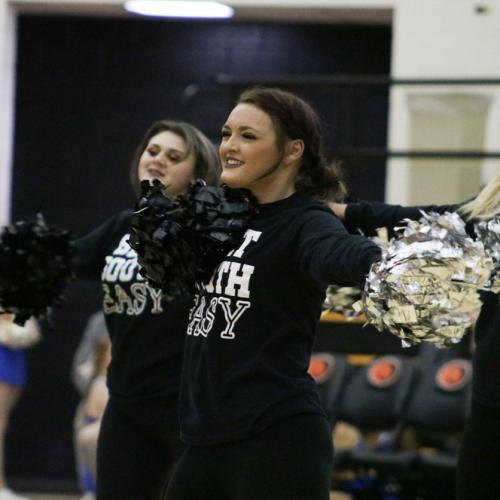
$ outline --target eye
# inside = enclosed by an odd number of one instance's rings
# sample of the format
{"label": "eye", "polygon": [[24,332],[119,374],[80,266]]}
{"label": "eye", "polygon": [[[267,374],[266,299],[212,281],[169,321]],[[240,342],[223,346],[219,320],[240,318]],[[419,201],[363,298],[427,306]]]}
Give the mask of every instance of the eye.
{"label": "eye", "polygon": [[231,135],[230,131],[226,130],[222,130],[221,135],[222,139],[227,138]]}
{"label": "eye", "polygon": [[179,162],[181,159],[181,157],[180,156],[176,154],[171,154],[173,155],[169,155],[169,160],[175,163]]}
{"label": "eye", "polygon": [[247,132],[246,132],[242,134],[242,137],[249,140],[252,140],[256,139],[255,135],[251,133]]}

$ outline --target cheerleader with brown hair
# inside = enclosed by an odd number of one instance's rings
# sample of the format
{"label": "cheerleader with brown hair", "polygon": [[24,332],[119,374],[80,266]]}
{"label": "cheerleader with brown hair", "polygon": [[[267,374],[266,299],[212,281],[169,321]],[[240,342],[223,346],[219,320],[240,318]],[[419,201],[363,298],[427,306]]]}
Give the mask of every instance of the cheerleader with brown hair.
{"label": "cheerleader with brown hair", "polygon": [[167,493],[167,500],[328,500],[332,462],[331,428],[317,395],[314,379],[307,373],[316,324],[319,318],[327,284],[334,282],[362,284],[372,263],[380,259],[380,249],[368,239],[348,234],[344,227],[320,201],[336,195],[340,186],[336,171],[321,155],[321,123],[312,107],[296,95],[277,89],[256,88],[243,92],[223,126],[219,151],[223,169],[221,180],[230,188],[250,190],[257,200],[259,213],[251,218],[241,244],[227,255],[196,297],[188,325],[181,386],[180,409],[181,435],[186,448],[176,468]]}

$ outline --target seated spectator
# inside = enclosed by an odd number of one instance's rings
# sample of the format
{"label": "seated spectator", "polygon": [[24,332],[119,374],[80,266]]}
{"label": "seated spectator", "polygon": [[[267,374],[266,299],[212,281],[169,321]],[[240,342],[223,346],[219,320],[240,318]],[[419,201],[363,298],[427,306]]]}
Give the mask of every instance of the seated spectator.
{"label": "seated spectator", "polygon": [[106,385],[106,371],[109,363],[111,346],[102,312],[96,312],[90,318],[74,357],[71,377],[75,386],[82,396],[74,421],[74,442],[77,465],[77,472],[83,495],[82,499],[89,500],[94,498],[95,490],[97,441],[100,428],[100,423],[108,398],[108,391]]}

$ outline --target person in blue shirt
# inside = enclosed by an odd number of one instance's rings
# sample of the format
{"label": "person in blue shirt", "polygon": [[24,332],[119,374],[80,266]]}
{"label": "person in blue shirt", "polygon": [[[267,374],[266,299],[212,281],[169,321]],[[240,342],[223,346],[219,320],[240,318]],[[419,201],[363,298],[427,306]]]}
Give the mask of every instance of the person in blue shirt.
{"label": "person in blue shirt", "polygon": [[30,319],[22,326],[14,324],[14,314],[0,314],[0,500],[29,500],[25,497],[17,494],[8,488],[5,475],[5,463],[4,454],[5,438],[11,413],[20,397],[23,389],[26,384],[27,371],[26,360],[26,350],[40,339],[40,330],[34,319]]}

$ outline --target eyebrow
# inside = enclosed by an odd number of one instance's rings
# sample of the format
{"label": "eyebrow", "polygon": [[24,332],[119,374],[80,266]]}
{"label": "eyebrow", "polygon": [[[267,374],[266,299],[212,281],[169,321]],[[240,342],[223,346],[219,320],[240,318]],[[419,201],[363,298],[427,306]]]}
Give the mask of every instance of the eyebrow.
{"label": "eyebrow", "polygon": [[[187,149],[186,151],[180,150],[174,147],[170,147],[166,149],[168,153],[169,152],[174,152],[182,154],[188,154],[188,153]],[[152,142],[154,143],[148,143],[148,147],[154,146],[157,147],[162,148],[162,146],[160,144]]]}
{"label": "eyebrow", "polygon": [[[257,132],[258,132],[258,129],[255,128],[247,125],[238,127],[235,128],[241,131],[242,130],[251,130]],[[228,124],[224,124],[222,128],[223,129],[227,128],[231,128]]]}

